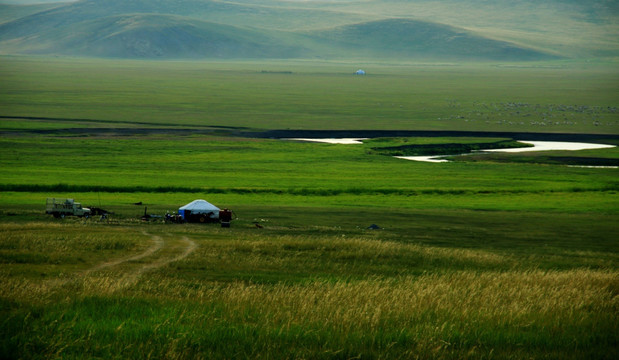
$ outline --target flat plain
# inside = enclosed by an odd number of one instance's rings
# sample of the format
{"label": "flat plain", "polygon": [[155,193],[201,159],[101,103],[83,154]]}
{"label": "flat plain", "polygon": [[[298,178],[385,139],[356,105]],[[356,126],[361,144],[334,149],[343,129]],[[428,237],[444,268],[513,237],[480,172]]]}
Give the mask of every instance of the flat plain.
{"label": "flat plain", "polygon": [[[569,134],[619,146],[618,77],[615,64],[562,61],[509,64],[409,64],[283,61],[185,62],[114,61],[3,56],[0,63],[0,165],[3,170],[0,176],[0,358],[289,358],[360,359],[410,358],[469,359],[490,358],[614,358],[618,357],[618,169],[567,166],[563,160],[617,162],[619,149],[607,149],[522,155],[464,156],[448,163],[435,164],[405,161],[381,154],[376,148],[407,144],[434,145],[494,142],[532,133]],[[317,144],[265,137],[269,130],[392,130],[465,131],[482,135],[378,138],[356,145]],[[235,211],[237,218],[228,229],[216,225],[174,224],[139,220],[144,213],[163,215],[199,197]],[[43,214],[46,197],[67,197],[115,212],[107,219],[54,219]],[[351,74],[359,67],[369,72],[362,78]]]}

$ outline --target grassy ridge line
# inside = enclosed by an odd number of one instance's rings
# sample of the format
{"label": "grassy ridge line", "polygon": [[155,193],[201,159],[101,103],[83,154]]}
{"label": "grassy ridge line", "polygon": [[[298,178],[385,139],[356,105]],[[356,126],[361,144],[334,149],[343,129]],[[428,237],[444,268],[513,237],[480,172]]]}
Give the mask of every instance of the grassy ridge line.
{"label": "grassy ridge line", "polygon": [[408,196],[432,194],[458,195],[463,194],[514,194],[560,192],[592,192],[619,191],[619,183],[610,184],[599,187],[576,187],[559,190],[527,190],[523,189],[479,190],[455,189],[427,189],[423,190],[352,188],[342,189],[317,189],[303,188],[293,189],[235,188],[211,188],[164,186],[153,187],[145,186],[107,186],[73,185],[60,183],[52,185],[28,184],[0,184],[0,192],[82,192],[127,193],[199,193],[222,194],[257,194],[292,195],[333,196],[346,194],[351,195],[399,195]]}

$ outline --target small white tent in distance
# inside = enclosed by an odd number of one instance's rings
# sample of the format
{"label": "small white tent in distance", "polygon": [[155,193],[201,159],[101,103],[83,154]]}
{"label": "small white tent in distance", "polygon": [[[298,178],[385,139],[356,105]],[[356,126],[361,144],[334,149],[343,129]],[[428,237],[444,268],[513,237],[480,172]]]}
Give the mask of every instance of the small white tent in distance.
{"label": "small white tent in distance", "polygon": [[355,74],[356,75],[366,75],[366,74],[365,70],[361,69],[360,69],[356,71]]}
{"label": "small white tent in distance", "polygon": [[191,202],[179,208],[178,212],[184,221],[190,222],[195,221],[200,222],[217,221],[219,218],[219,213],[220,209],[214,205],[202,199],[198,199]]}

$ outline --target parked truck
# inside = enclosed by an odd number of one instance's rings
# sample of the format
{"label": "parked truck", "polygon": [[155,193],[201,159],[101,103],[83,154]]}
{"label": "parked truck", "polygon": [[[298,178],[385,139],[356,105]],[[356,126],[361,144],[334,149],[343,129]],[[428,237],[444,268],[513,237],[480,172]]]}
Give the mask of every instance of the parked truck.
{"label": "parked truck", "polygon": [[50,214],[57,218],[63,218],[66,216],[75,216],[88,218],[91,214],[91,210],[88,208],[83,208],[81,203],[75,202],[74,199],[62,198],[47,198],[46,205],[46,214]]}

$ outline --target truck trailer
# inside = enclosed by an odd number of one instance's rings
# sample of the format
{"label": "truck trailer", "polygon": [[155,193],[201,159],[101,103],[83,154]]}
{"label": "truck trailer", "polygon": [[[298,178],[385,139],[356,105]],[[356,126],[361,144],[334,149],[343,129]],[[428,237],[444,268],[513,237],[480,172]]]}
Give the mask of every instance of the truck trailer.
{"label": "truck trailer", "polygon": [[63,218],[66,216],[75,216],[89,218],[91,214],[91,210],[88,208],[83,208],[81,204],[74,201],[74,199],[62,198],[47,198],[46,205],[46,214],[50,214],[57,218]]}

